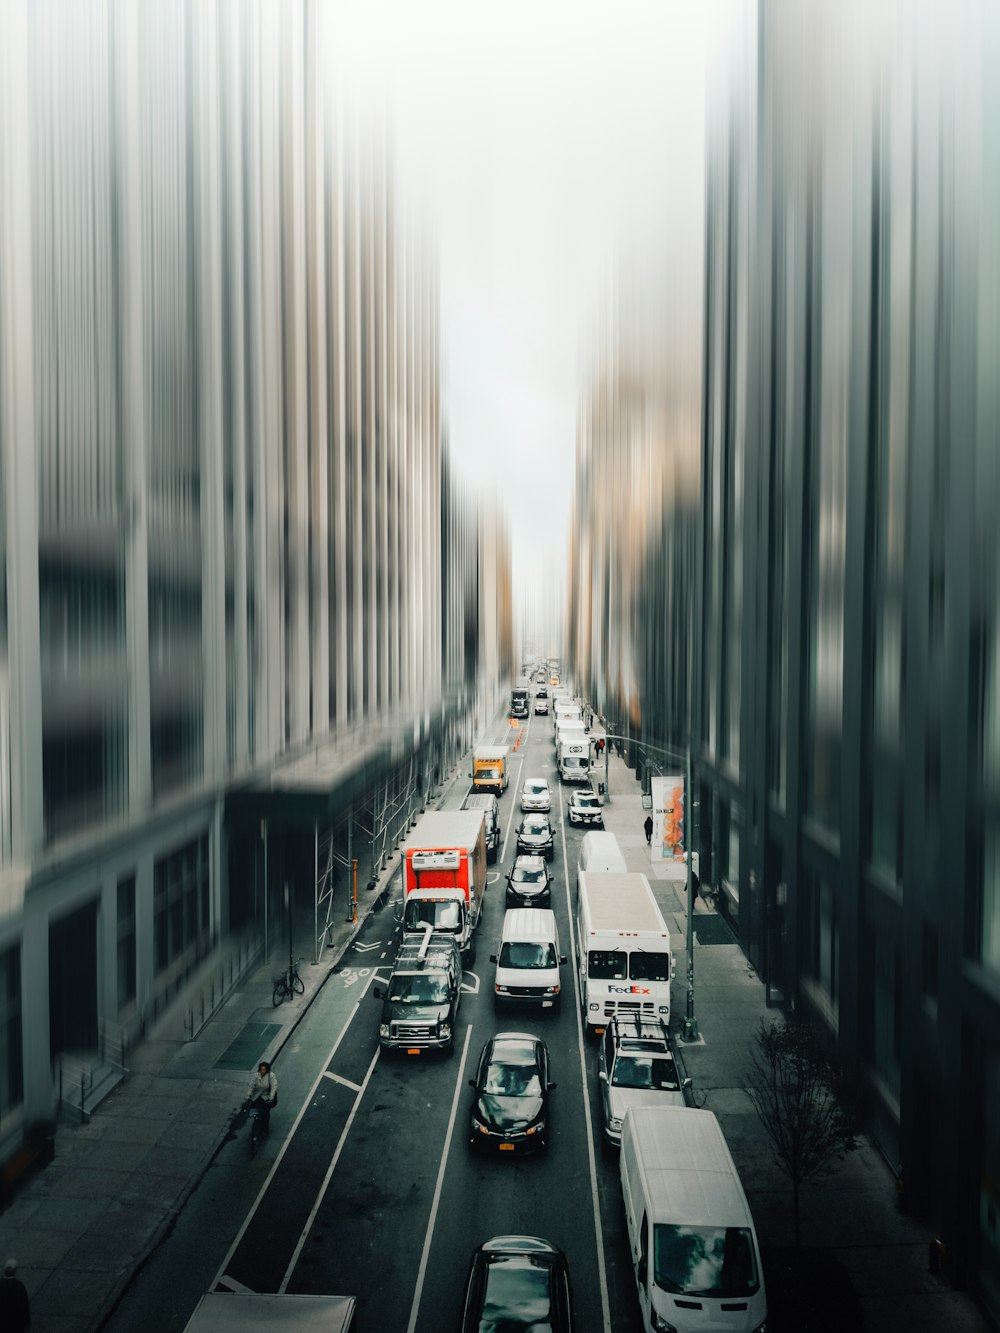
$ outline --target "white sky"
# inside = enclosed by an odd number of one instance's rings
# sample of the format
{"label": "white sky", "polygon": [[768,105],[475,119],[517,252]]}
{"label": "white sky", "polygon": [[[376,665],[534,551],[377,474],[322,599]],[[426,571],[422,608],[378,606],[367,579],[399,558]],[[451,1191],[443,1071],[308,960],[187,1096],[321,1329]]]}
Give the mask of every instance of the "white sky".
{"label": "white sky", "polygon": [[376,104],[386,98],[392,119],[396,175],[404,194],[431,223],[437,236],[441,280],[444,402],[453,459],[467,479],[499,490],[509,519],[516,586],[539,560],[564,565],[574,465],[579,356],[583,333],[607,287],[617,254],[659,270],[673,265],[700,300],[705,56],[725,11],[703,3],[671,4],[669,0],[477,3],[473,0],[340,0],[338,62]]}

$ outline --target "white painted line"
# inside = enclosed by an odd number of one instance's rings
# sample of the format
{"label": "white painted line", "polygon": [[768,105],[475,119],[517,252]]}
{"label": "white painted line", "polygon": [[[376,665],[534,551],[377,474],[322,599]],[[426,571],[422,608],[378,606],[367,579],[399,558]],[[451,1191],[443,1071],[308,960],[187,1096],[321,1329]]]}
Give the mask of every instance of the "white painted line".
{"label": "white painted line", "polygon": [[407,1333],[414,1333],[418,1316],[419,1308],[436,1218],[442,1191],[444,1174],[456,1118],[459,1096],[464,1084],[464,1074],[472,1032],[471,1023],[467,1030],[458,1072],[446,1137],[440,1163],[416,1284]]}
{"label": "white painted line", "polygon": [[311,1210],[293,1253],[287,1269],[278,1288],[278,1295],[284,1295],[291,1276],[325,1195],[365,1092],[379,1058],[381,1047],[377,1047],[371,1061],[341,1135],[330,1163]]}
{"label": "white painted line", "polygon": [[223,1281],[226,1269],[261,1203],[305,1113],[322,1082],[326,1067],[332,1061],[347,1030],[361,1005],[365,992],[375,977],[374,973],[367,980],[361,995],[354,1005],[296,1117],[248,1213],[237,1233],[212,1284],[212,1289]]}
{"label": "white painted line", "polygon": [[324,1070],[324,1076],[348,1088],[356,1093],[361,1091],[361,1086],[339,1075],[328,1070]]}
{"label": "white painted line", "polygon": [[[514,797],[508,819],[507,828],[504,837],[500,858],[502,863],[506,858],[507,844],[514,815],[519,803],[519,799],[517,795],[517,791],[520,784],[520,770],[519,768],[518,781],[515,785]],[[523,759],[519,755],[518,762],[523,768]]]}
{"label": "white painted line", "polygon": [[236,1294],[258,1294],[252,1289],[239,1282],[234,1279],[227,1276],[218,1280],[218,1285]]}
{"label": "white painted line", "polygon": [[[578,970],[574,964],[573,968],[575,1007],[578,1035],[578,1044],[584,1112],[587,1134],[587,1142],[598,1265],[598,1276],[601,1299],[604,1333],[611,1333],[611,1324],[596,1169],[593,1128],[590,1109],[585,1053],[586,1039],[582,1024],[580,1002],[580,986]],[[563,814],[562,789],[559,785],[559,812],[564,862],[566,866],[565,889],[571,932],[575,937],[574,913],[570,890],[570,880]]]}

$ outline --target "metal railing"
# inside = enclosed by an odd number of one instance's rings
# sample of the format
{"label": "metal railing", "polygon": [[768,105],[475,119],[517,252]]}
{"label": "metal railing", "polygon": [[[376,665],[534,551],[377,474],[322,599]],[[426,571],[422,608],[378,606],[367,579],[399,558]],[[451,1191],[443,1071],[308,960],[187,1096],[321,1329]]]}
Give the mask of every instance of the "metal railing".
{"label": "metal railing", "polygon": [[263,957],[263,937],[255,933],[246,933],[236,942],[225,957],[221,958],[201,980],[200,989],[186,1008],[184,1015],[184,1029],[186,1041],[196,1037],[242,979]]}

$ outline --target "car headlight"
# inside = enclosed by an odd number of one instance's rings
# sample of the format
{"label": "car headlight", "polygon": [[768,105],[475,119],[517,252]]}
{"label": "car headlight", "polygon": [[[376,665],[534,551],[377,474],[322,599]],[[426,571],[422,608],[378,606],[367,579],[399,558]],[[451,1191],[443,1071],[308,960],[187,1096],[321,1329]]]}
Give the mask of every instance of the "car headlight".
{"label": "car headlight", "polygon": [[444,1022],[439,1025],[439,1034],[441,1038],[449,1039],[451,1035],[451,1024],[448,1022]]}
{"label": "car headlight", "polygon": [[495,986],[495,992],[499,994],[506,994],[508,991],[508,987],[499,984]]}
{"label": "car headlight", "polygon": [[544,994],[549,995],[553,995],[558,994],[559,990],[559,986],[553,986],[545,988]]}
{"label": "car headlight", "polygon": [[538,1122],[534,1125],[527,1128],[526,1133],[527,1135],[531,1135],[544,1132],[547,1123],[543,1120]]}
{"label": "car headlight", "polygon": [[472,1118],[471,1127],[472,1131],[484,1135],[488,1135],[489,1131],[488,1127],[480,1122],[479,1120],[474,1117]]}
{"label": "car headlight", "polygon": [[671,1324],[655,1311],[651,1309],[651,1327],[655,1333],[677,1333],[677,1329],[675,1325]]}
{"label": "car headlight", "polygon": [[615,1117],[609,1117],[608,1123],[608,1127],[611,1132],[618,1134],[620,1134],[622,1130],[622,1119]]}
{"label": "car headlight", "polygon": [[379,1027],[379,1037],[388,1038],[390,1034],[390,1025],[387,1023],[381,1023]]}

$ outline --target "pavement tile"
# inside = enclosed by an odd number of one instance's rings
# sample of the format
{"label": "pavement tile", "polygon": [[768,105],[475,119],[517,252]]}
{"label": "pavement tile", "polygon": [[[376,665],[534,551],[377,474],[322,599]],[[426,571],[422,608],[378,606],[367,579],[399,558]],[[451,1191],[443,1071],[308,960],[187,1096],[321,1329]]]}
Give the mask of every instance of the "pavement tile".
{"label": "pavement tile", "polygon": [[45,1199],[31,1218],[32,1230],[39,1229],[46,1231],[67,1231],[79,1234],[103,1214],[107,1207],[107,1200],[103,1190],[96,1198],[66,1197],[62,1195]]}
{"label": "pavement tile", "polygon": [[52,1230],[32,1225],[21,1232],[5,1250],[5,1254],[12,1254],[19,1259],[19,1267],[51,1270],[59,1265],[80,1234],[80,1230]]}

